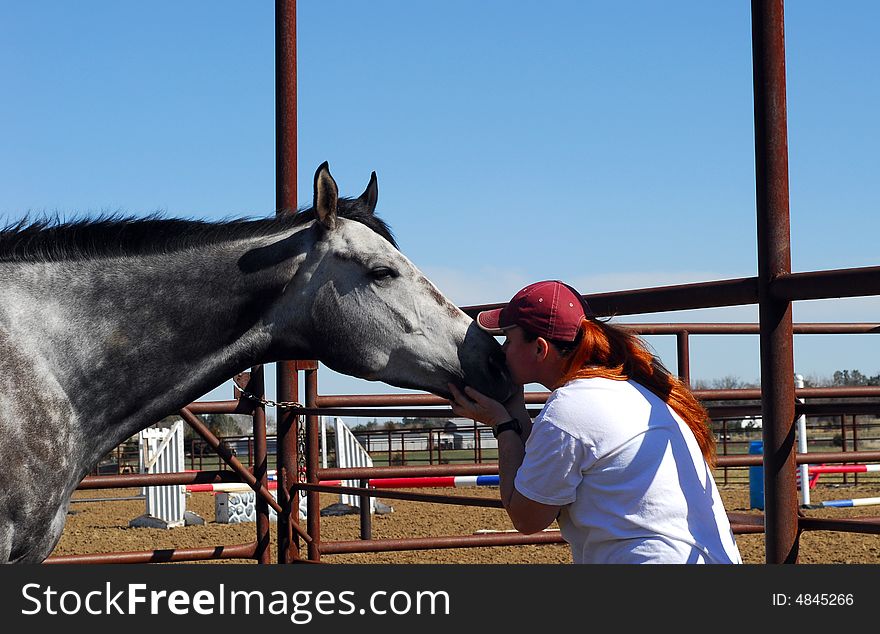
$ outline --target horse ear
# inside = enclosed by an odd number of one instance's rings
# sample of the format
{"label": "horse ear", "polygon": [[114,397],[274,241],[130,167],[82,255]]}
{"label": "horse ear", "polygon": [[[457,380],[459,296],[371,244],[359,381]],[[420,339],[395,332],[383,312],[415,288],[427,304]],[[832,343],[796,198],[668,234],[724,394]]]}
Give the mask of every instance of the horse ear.
{"label": "horse ear", "polygon": [[316,217],[322,225],[328,229],[332,229],[336,227],[338,196],[338,187],[329,170],[329,164],[325,161],[318,168],[315,174],[314,181],[314,195],[313,206],[315,211]]}
{"label": "horse ear", "polygon": [[372,215],[375,211],[378,200],[378,189],[377,176],[375,171],[373,171],[370,180],[366,189],[358,199],[365,204]]}

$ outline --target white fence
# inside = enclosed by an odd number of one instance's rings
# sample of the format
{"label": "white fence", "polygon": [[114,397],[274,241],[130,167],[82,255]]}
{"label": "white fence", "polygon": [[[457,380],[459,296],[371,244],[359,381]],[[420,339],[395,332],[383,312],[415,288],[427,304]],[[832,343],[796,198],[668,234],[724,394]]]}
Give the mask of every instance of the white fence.
{"label": "white fence", "polygon": [[[141,473],[173,473],[185,471],[183,433],[183,421],[178,421],[169,428],[146,428],[139,433],[139,461]],[[183,485],[145,487],[144,492],[146,500],[146,513],[130,522],[130,526],[141,526],[171,528],[185,525],[186,499],[186,489]]]}
{"label": "white fence", "polygon": [[[334,423],[337,467],[373,467],[373,462],[368,452],[361,444],[357,438],[339,417],[334,417]],[[340,503],[360,508],[360,497],[355,495],[348,495],[342,494],[340,498]],[[322,439],[323,447],[326,447],[326,417],[322,417]],[[347,480],[342,482],[342,486],[360,486],[360,482],[356,480]],[[376,498],[371,496],[371,513],[376,511]],[[326,466],[327,454],[325,449],[322,465]]]}

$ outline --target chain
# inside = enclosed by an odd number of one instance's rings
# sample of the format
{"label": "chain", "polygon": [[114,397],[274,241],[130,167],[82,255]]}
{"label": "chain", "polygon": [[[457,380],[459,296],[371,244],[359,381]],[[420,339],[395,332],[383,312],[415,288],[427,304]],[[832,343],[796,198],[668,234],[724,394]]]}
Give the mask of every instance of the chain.
{"label": "chain", "polygon": [[286,401],[278,402],[255,395],[245,390],[238,382],[234,376],[232,380],[241,392],[242,396],[260,403],[265,406],[274,407],[281,409],[286,409],[305,408],[304,404],[294,401]]}
{"label": "chain", "polygon": [[[298,474],[297,481],[303,483],[307,482],[306,473],[306,451],[305,432],[304,425],[301,423],[296,425],[296,435],[298,464],[297,469]],[[265,406],[283,409],[297,409],[306,407],[303,404],[295,401],[288,401],[278,402],[255,395],[244,389],[233,375],[232,380],[243,396],[251,400],[257,401]],[[297,416],[296,420],[300,423],[301,417]]]}
{"label": "chain", "polygon": [[306,432],[304,421],[304,417],[298,416],[295,420],[299,423],[296,425],[297,451],[297,474],[298,472],[297,482],[302,483],[307,483],[306,470],[306,459],[307,449],[305,436]]}

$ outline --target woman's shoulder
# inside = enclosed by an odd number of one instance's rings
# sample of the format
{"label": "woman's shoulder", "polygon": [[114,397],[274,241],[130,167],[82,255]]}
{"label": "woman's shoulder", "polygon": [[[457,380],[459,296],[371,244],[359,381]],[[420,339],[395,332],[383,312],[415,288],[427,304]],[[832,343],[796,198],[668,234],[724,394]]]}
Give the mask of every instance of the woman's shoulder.
{"label": "woman's shoulder", "polygon": [[630,380],[618,380],[601,377],[591,377],[575,379],[558,388],[553,393],[547,402],[548,409],[558,411],[569,411],[573,409],[580,411],[590,410],[598,415],[603,413],[612,414],[641,407],[646,403],[646,390],[636,383]]}
{"label": "woman's shoulder", "polygon": [[551,393],[546,402],[545,409],[551,411],[564,411],[574,408],[582,411],[584,407],[594,408],[604,403],[613,402],[625,397],[625,392],[632,390],[625,381],[618,381],[600,377],[574,379],[557,388]]}
{"label": "woman's shoulder", "polygon": [[618,393],[622,394],[631,393],[637,387],[633,381],[624,379],[612,379],[603,377],[574,378],[554,391],[554,395],[562,397],[574,396],[602,398],[603,394],[612,393]]}

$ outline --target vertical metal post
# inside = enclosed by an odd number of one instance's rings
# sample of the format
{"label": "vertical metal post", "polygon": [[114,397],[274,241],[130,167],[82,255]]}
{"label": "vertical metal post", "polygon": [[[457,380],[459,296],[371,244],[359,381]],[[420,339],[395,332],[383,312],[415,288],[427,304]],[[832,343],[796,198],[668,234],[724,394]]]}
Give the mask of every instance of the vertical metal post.
{"label": "vertical metal post", "polygon": [[[268,488],[266,422],[265,410],[263,404],[256,404],[253,415],[254,449],[254,476],[264,488]],[[268,503],[262,496],[256,495],[255,506],[257,541],[256,558],[259,564],[270,564],[269,536],[270,524]],[[264,396],[264,374],[263,365],[252,368],[248,385],[248,391],[259,396]]]}
{"label": "vertical metal post", "polygon": [[[306,476],[308,484],[319,484],[318,467],[319,449],[318,445],[319,429],[319,416],[311,414],[306,416]],[[320,493],[310,490],[307,494],[308,507],[307,520],[307,531],[314,541],[308,546],[308,559],[314,561],[320,561]],[[307,369],[305,373],[305,406],[311,408],[315,408],[318,394],[317,377],[317,369]]]}
{"label": "vertical metal post", "polygon": [[[299,523],[299,496],[295,490],[291,495],[291,489],[299,480],[298,430],[300,418],[291,408],[277,408],[276,432],[277,436],[276,453],[277,499],[283,511],[277,519],[277,535],[278,563],[290,563],[299,558],[299,543],[294,537],[292,523]],[[299,397],[298,375],[295,363],[285,361],[276,364],[278,374],[276,378],[279,401],[297,401]]]}
{"label": "vertical metal post", "polygon": [[797,563],[797,495],[795,475],[795,406],[791,301],[772,297],[771,288],[774,280],[791,274],[784,24],[782,0],[752,0],[752,32],[755,134],[759,304],[765,500],[765,550],[767,563]]}
{"label": "vertical metal post", "polygon": [[[360,495],[360,540],[368,540],[372,539],[372,497],[365,495]],[[362,488],[369,488],[369,479],[361,479],[358,485]]]}
{"label": "vertical metal post", "polygon": [[276,132],[276,197],[277,213],[295,212],[297,207],[297,85],[296,62],[296,0],[275,0],[275,26],[276,48],[275,70]]}
{"label": "vertical metal post", "polygon": [[[275,0],[275,38],[276,164],[276,214],[294,213],[297,206],[297,98],[296,51],[296,0]],[[278,409],[277,414],[277,433],[276,458],[278,482],[277,496],[284,513],[279,515],[277,523],[278,549],[278,563],[288,563],[298,557],[298,542],[293,537],[291,522],[299,522],[297,495],[290,496],[290,488],[298,479],[297,431],[299,418],[292,409]],[[297,371],[294,362],[284,361],[276,364],[276,390],[279,401],[298,401]]]}
{"label": "vertical metal post", "polygon": [[689,351],[689,333],[685,329],[676,334],[677,348],[678,375],[680,379],[685,385],[690,386]]}

